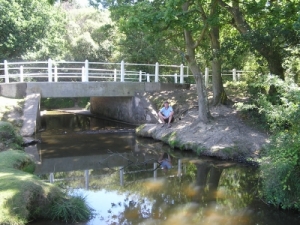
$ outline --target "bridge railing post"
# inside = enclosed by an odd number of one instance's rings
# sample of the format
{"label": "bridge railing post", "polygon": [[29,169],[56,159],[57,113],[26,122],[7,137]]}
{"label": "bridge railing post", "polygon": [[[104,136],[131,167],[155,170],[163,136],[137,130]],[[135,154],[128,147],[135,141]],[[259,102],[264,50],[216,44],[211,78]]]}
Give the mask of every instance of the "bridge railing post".
{"label": "bridge railing post", "polygon": [[121,62],[121,66],[120,64],[121,68],[121,82],[124,82],[125,74],[125,67],[123,59]]}
{"label": "bridge railing post", "polygon": [[184,68],[182,63],[180,66],[180,83],[183,84],[184,82]]}
{"label": "bridge railing post", "polygon": [[58,82],[58,75],[57,70],[58,72],[57,67],[56,65],[54,68],[54,82]]}
{"label": "bridge railing post", "polygon": [[24,82],[23,73],[23,66],[20,66],[20,82]]}
{"label": "bridge railing post", "polygon": [[147,82],[150,82],[150,76],[148,72],[147,75]]}
{"label": "bridge railing post", "polygon": [[117,80],[117,69],[114,69],[114,82],[118,81]]}
{"label": "bridge railing post", "polygon": [[139,74],[139,82],[142,82],[142,71],[140,69]]}
{"label": "bridge railing post", "polygon": [[158,82],[159,72],[159,66],[158,62],[156,62],[155,67],[155,82]]}
{"label": "bridge railing post", "polygon": [[85,80],[85,68],[86,67],[82,66],[81,75],[81,81],[84,82]]}
{"label": "bridge railing post", "polygon": [[175,73],[174,76],[174,83],[177,83],[177,73]]}
{"label": "bridge railing post", "polygon": [[8,64],[7,60],[4,60],[4,71],[5,79],[5,83],[9,83],[9,75],[8,68]]}
{"label": "bridge railing post", "polygon": [[236,81],[236,69],[233,69],[232,72],[233,77],[233,81]]}
{"label": "bridge railing post", "polygon": [[209,73],[209,68],[206,67],[205,70],[205,87],[208,87]]}
{"label": "bridge railing post", "polygon": [[48,82],[52,82],[52,60],[50,59],[48,59]]}
{"label": "bridge railing post", "polygon": [[85,60],[85,68],[84,66],[85,70],[84,77],[85,77],[84,82],[88,82],[89,80],[89,64],[88,60]]}

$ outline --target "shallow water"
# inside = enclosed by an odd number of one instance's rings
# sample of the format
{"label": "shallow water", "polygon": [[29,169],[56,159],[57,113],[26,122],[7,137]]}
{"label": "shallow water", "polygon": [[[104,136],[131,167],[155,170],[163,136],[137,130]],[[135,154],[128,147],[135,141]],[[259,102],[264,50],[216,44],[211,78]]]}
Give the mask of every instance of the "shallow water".
{"label": "shallow water", "polygon": [[[43,124],[44,130],[41,134],[42,142],[39,146],[37,158],[39,162],[35,173],[47,182],[52,182],[68,190],[71,195],[84,195],[88,203],[95,211],[95,217],[91,220],[82,224],[94,225],[109,224],[186,224],[217,225],[221,224],[238,225],[266,225],[299,224],[299,216],[295,214],[278,210],[268,206],[258,198],[259,194],[258,182],[259,176],[256,168],[235,163],[216,160],[209,158],[199,158],[191,152],[174,151],[167,146],[151,139],[137,138],[132,131],[133,127],[82,116],[64,115],[52,116],[43,116]],[[172,154],[172,169],[167,171],[160,169],[157,160],[160,154],[166,151]],[[56,222],[37,221],[30,223],[36,225],[45,224],[51,225],[60,224]]]}

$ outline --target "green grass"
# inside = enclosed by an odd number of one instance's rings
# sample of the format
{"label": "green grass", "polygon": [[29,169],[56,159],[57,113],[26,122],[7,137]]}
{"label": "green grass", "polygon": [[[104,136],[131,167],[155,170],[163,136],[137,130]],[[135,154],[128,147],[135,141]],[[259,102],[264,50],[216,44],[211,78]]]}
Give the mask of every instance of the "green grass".
{"label": "green grass", "polygon": [[15,130],[15,129],[12,124],[8,122],[0,121],[0,143],[3,145],[0,148],[1,151],[1,148],[10,149],[8,148],[18,149],[22,149],[21,146],[22,142],[23,142],[22,138]]}
{"label": "green grass", "polygon": [[[36,210],[33,208],[46,206],[48,204],[42,204],[38,200],[42,201],[47,198],[51,191],[59,192],[55,187],[41,182],[37,177],[32,174],[22,171],[23,168],[28,168],[28,165],[34,165],[29,155],[22,151],[9,150],[0,153],[0,220],[0,224],[23,224],[27,223],[27,219],[31,216],[31,211]],[[36,201],[37,204],[32,204]]]}
{"label": "green grass", "polygon": [[55,185],[50,184],[43,182],[36,176],[28,172],[33,172],[35,164],[34,163],[29,155],[22,151],[16,150],[8,150],[0,153],[0,224],[24,225],[31,219],[42,218],[54,220],[62,220],[66,222],[74,222],[85,221],[93,217],[93,212],[86,203],[85,198],[78,196],[69,196]]}

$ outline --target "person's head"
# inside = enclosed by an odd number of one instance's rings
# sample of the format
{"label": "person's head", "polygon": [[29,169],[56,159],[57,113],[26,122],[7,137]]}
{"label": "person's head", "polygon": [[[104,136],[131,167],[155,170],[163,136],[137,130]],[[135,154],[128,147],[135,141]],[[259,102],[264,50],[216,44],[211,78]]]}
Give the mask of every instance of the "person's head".
{"label": "person's head", "polygon": [[163,159],[168,159],[168,154],[165,152],[163,155]]}
{"label": "person's head", "polygon": [[167,109],[169,107],[169,103],[170,102],[166,101],[165,100],[164,105]]}

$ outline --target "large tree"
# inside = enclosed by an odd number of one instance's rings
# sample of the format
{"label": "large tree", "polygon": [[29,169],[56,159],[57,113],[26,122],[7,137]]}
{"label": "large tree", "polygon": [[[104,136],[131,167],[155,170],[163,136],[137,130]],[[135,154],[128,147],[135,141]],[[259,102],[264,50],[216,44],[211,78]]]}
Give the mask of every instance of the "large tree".
{"label": "large tree", "polygon": [[191,1],[179,0],[177,1],[167,1],[163,2],[159,1],[141,1],[137,2],[131,1],[102,1],[103,6],[109,6],[113,17],[121,26],[126,27],[134,31],[140,29],[145,33],[149,33],[148,37],[152,36],[152,39],[164,46],[165,42],[160,40],[168,40],[172,43],[173,40],[181,40],[177,46],[185,46],[185,59],[188,63],[191,70],[194,76],[197,87],[199,110],[198,119],[207,123],[210,116],[207,99],[207,95],[203,77],[197,57],[200,46],[207,43],[207,39],[211,39],[212,53],[207,57],[212,59],[213,66],[214,100],[214,104],[225,103],[227,98],[223,86],[221,75],[221,61],[219,56],[220,52],[219,26],[218,19],[219,11],[217,7],[219,2],[215,1],[208,3],[204,1]]}
{"label": "large tree", "polygon": [[0,0],[0,60],[8,59],[12,59],[19,58],[29,50],[35,50],[39,47],[37,44],[37,40],[44,38],[51,23],[53,6],[49,4],[47,0],[13,0],[9,1],[5,0]]}
{"label": "large tree", "polygon": [[269,70],[272,74],[275,74],[284,80],[284,70],[283,65],[284,57],[286,57],[288,52],[286,51],[288,47],[294,46],[299,43],[299,38],[293,28],[293,25],[298,18],[297,13],[297,8],[299,4],[299,0],[285,0],[281,1],[273,0],[275,1],[263,0],[253,1],[248,0],[244,1],[234,0],[218,0],[220,5],[231,15],[232,19],[231,24],[237,29],[244,39],[248,41],[253,49],[265,58],[268,64]]}

